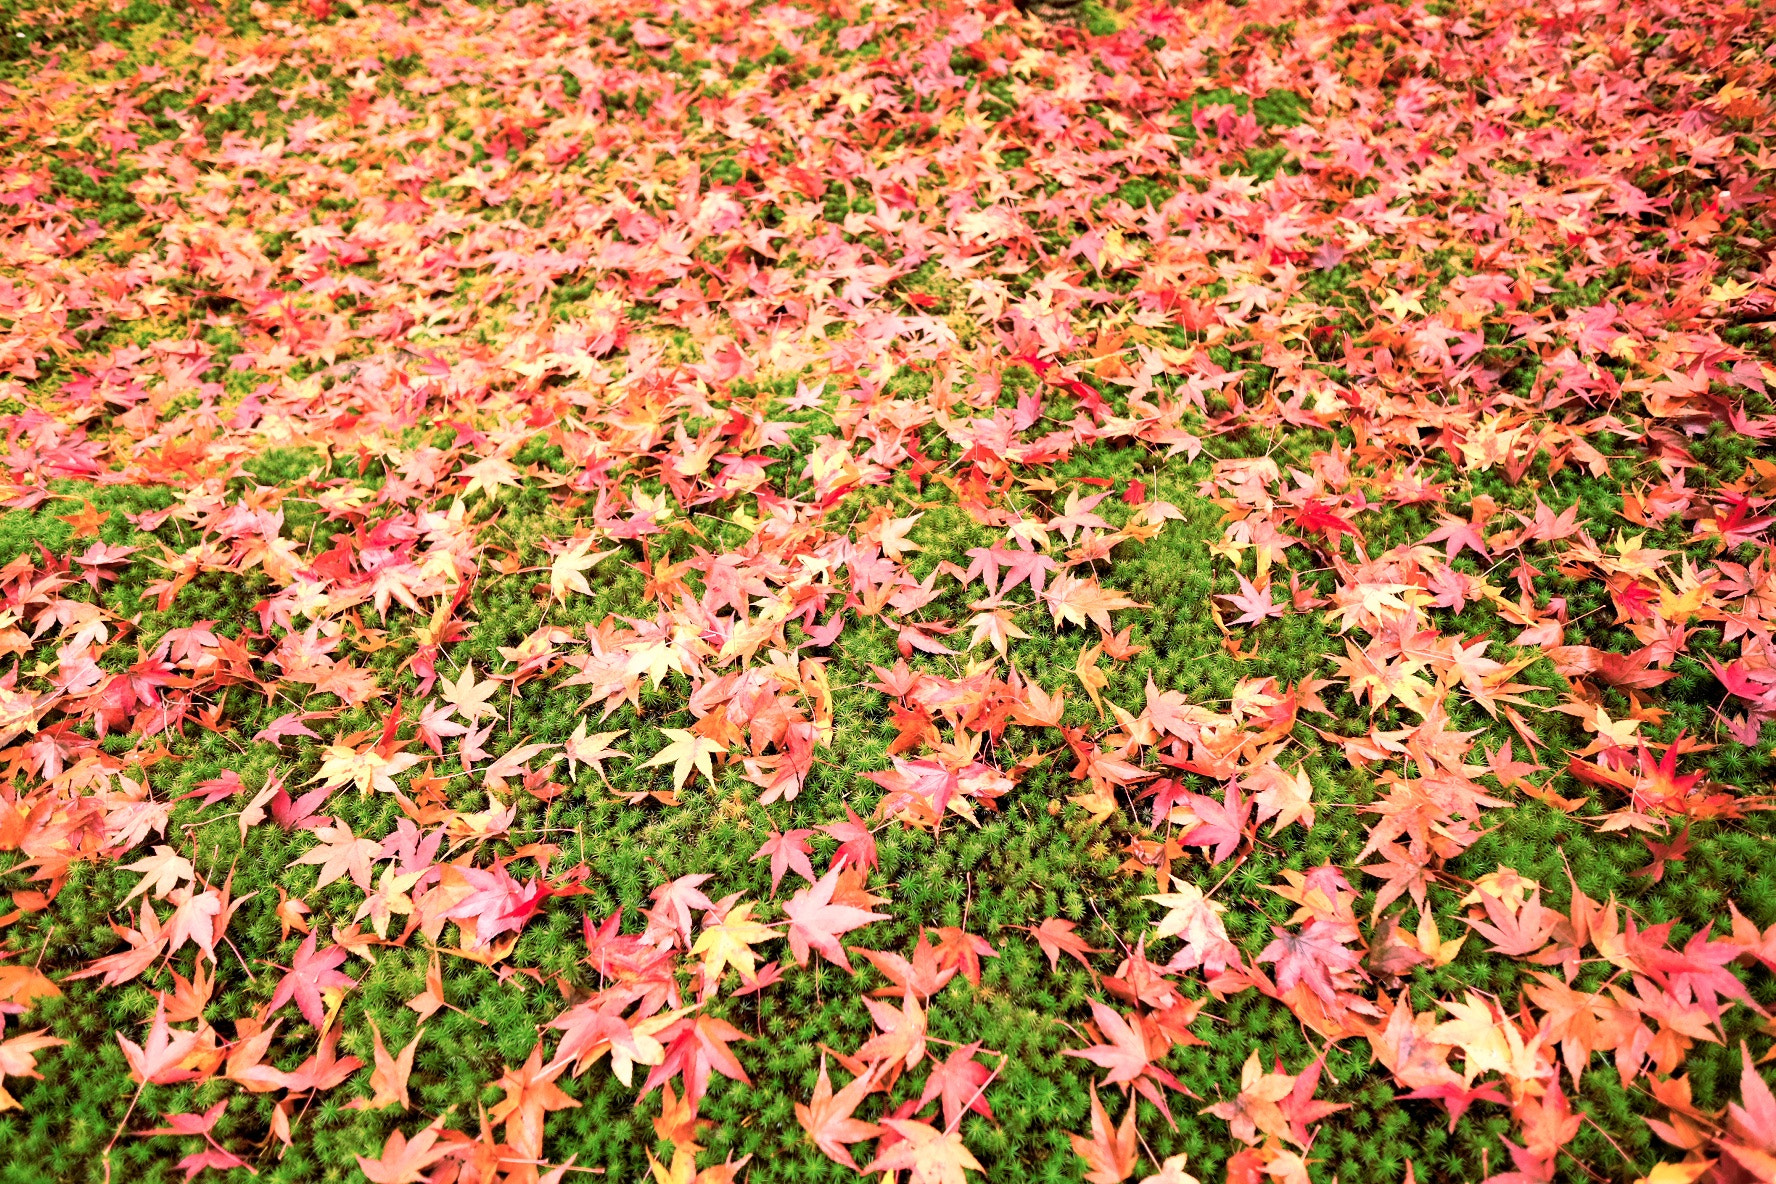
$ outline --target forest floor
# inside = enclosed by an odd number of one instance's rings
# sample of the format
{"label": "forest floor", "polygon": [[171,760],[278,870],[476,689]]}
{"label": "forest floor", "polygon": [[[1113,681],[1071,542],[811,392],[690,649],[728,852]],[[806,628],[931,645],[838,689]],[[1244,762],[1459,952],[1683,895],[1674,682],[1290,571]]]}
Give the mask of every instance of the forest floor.
{"label": "forest floor", "polygon": [[1776,1180],[1776,1102],[1765,1082],[1776,999],[1776,716],[1775,377],[1776,24],[1762,2],[1110,3],[1055,20],[958,0],[178,3],[0,0],[0,1181],[701,1181],[1319,1182]]}

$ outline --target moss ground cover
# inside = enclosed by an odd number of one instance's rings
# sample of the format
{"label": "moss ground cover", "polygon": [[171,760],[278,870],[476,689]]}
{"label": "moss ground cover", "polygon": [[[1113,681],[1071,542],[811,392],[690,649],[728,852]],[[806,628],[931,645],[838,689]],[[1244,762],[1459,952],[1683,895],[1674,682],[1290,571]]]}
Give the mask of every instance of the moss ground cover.
{"label": "moss ground cover", "polygon": [[0,1180],[635,1180],[1284,1180],[1769,1180],[1776,1114],[1763,1073],[1776,990],[1771,611],[1771,42],[1758,4],[1099,5],[1064,23],[968,3],[0,4],[0,894]]}

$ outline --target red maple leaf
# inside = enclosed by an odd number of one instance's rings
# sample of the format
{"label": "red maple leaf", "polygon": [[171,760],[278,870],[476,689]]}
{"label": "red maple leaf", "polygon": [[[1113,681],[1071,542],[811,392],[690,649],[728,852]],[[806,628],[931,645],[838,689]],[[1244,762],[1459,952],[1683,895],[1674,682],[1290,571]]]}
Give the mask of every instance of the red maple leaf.
{"label": "red maple leaf", "polygon": [[1078,923],[1051,916],[1035,927],[1022,927],[1036,938],[1040,947],[1050,962],[1051,972],[1057,971],[1059,958],[1064,953],[1074,958],[1095,975],[1086,955],[1105,952],[1090,946],[1074,933]]}
{"label": "red maple leaf", "polygon": [[282,977],[267,1006],[270,1011],[276,1011],[293,997],[305,1019],[317,1028],[321,1026],[325,1011],[321,991],[329,987],[346,988],[356,986],[358,982],[336,969],[348,958],[348,951],[342,946],[336,945],[317,953],[315,933],[310,933],[299,946],[291,967]]}

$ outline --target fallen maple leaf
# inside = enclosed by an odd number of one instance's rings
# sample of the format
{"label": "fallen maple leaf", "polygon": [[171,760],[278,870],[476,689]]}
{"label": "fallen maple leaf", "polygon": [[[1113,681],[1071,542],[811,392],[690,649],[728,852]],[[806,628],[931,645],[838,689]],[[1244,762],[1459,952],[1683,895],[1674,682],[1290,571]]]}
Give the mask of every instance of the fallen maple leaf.
{"label": "fallen maple leaf", "polygon": [[507,1068],[496,1084],[505,1094],[488,1113],[489,1122],[504,1124],[506,1139],[520,1158],[534,1161],[541,1158],[543,1150],[544,1122],[547,1113],[581,1106],[579,1102],[558,1088],[553,1082],[566,1067],[565,1062],[555,1061],[545,1066],[542,1059],[542,1046],[539,1041],[532,1049],[523,1065],[517,1069]]}
{"label": "fallen maple leaf", "polygon": [[794,1107],[797,1121],[819,1149],[832,1160],[854,1171],[857,1165],[845,1146],[876,1137],[882,1133],[881,1126],[851,1117],[855,1108],[876,1086],[874,1071],[859,1076],[834,1094],[823,1055],[813,1095],[808,1104],[796,1103]]}
{"label": "fallen maple leaf", "polygon": [[1084,1178],[1092,1184],[1119,1184],[1133,1175],[1138,1159],[1136,1148],[1135,1105],[1131,1102],[1120,1125],[1113,1126],[1093,1086],[1091,1093],[1091,1137],[1069,1133],[1068,1137],[1075,1152],[1086,1164]]}
{"label": "fallen maple leaf", "polygon": [[750,914],[754,905],[748,901],[723,910],[718,921],[714,911],[705,916],[702,930],[690,951],[692,956],[702,958],[705,982],[712,985],[719,983],[725,968],[731,965],[738,970],[743,979],[752,979],[756,972],[755,958],[751,946],[772,938],[775,934],[772,928],[752,919]]}
{"label": "fallen maple leaf", "polygon": [[975,1059],[982,1047],[977,1041],[956,1047],[941,1064],[934,1066],[927,1078],[918,1103],[920,1109],[932,1101],[941,1099],[945,1129],[957,1129],[963,1115],[971,1110],[994,1122],[995,1117],[985,1094],[985,1087],[993,1080],[994,1072]]}
{"label": "fallen maple leaf", "polygon": [[302,1016],[318,1029],[322,1026],[324,1010],[321,991],[328,988],[350,988],[358,982],[336,969],[347,959],[348,951],[342,946],[336,945],[316,953],[316,934],[310,933],[299,946],[291,967],[285,972],[267,1005],[268,1010],[275,1011],[294,997]]}
{"label": "fallen maple leaf", "polygon": [[355,1156],[359,1167],[371,1184],[415,1184],[425,1178],[426,1168],[449,1156],[463,1154],[467,1149],[466,1142],[447,1140],[440,1144],[440,1139],[445,1133],[442,1115],[425,1127],[409,1141],[398,1128],[391,1131],[378,1158],[372,1159],[362,1155]]}
{"label": "fallen maple leaf", "polygon": [[372,1095],[369,1099],[356,1099],[345,1104],[347,1109],[378,1110],[395,1104],[404,1112],[409,1109],[408,1081],[412,1071],[413,1058],[423,1033],[417,1030],[412,1039],[394,1057],[389,1054],[373,1015],[366,1015],[372,1029],[374,1064],[370,1080]]}
{"label": "fallen maple leaf", "polygon": [[565,601],[569,592],[584,596],[592,596],[592,590],[584,574],[605,559],[619,552],[617,548],[591,553],[592,539],[588,537],[577,541],[553,560],[550,570],[550,594],[556,601]]}
{"label": "fallen maple leaf", "polygon": [[38,999],[60,997],[63,993],[56,984],[36,968],[20,965],[0,966],[0,1003],[11,1003],[27,1009]]}
{"label": "fallen maple leaf", "polygon": [[626,734],[626,730],[618,730],[587,735],[585,719],[576,722],[575,730],[563,746],[564,753],[569,765],[570,774],[576,774],[579,763],[584,762],[597,772],[601,780],[608,782],[603,769],[603,760],[615,757],[627,758],[627,754],[610,747],[611,743]]}
{"label": "fallen maple leaf", "polygon": [[[4,1088],[4,1079],[9,1076],[41,1079],[42,1075],[36,1068],[36,1053],[47,1049],[64,1045],[68,1041],[48,1035],[43,1029],[19,1034],[0,1042],[0,1111],[22,1108],[19,1102]],[[120,1039],[127,1057],[131,1046]],[[0,1031],[3,1031],[4,1017],[0,1015]],[[131,1061],[133,1069],[137,1062]]]}
{"label": "fallen maple leaf", "polygon": [[711,759],[713,754],[726,752],[724,746],[708,738],[683,729],[663,728],[661,732],[671,740],[668,746],[638,766],[644,768],[673,764],[674,792],[681,792],[693,766],[713,785],[714,775]]}
{"label": "fallen maple leaf", "polygon": [[141,1046],[130,1041],[121,1034],[114,1034],[129,1066],[131,1077],[139,1083],[170,1084],[194,1080],[204,1075],[198,1070],[184,1067],[184,1062],[197,1046],[198,1033],[169,1029],[164,1004],[157,1008],[148,1038]]}
{"label": "fallen maple leaf", "polygon": [[810,951],[818,952],[830,962],[846,969],[851,969],[848,957],[837,939],[841,935],[874,921],[889,919],[888,915],[853,906],[833,903],[834,893],[843,869],[835,866],[812,885],[798,891],[783,908],[790,921],[788,936],[792,952],[799,966],[807,966]]}
{"label": "fallen maple leaf", "polygon": [[756,860],[770,858],[771,892],[775,894],[785,873],[792,868],[810,884],[817,880],[809,859],[810,849],[806,841],[815,831],[802,828],[780,833],[773,830],[751,859]]}
{"label": "fallen maple leaf", "polygon": [[1148,895],[1142,898],[1161,905],[1169,910],[1157,927],[1156,938],[1181,937],[1185,945],[1167,964],[1171,970],[1186,971],[1201,968],[1208,974],[1216,974],[1238,959],[1238,950],[1231,942],[1222,919],[1226,907],[1208,899],[1196,884],[1173,877],[1173,892]]}
{"label": "fallen maple leaf", "polygon": [[1088,945],[1074,933],[1078,923],[1051,916],[1035,927],[1023,927],[1037,939],[1039,946],[1048,958],[1052,972],[1058,971],[1059,958],[1064,953],[1072,957],[1088,970],[1095,974],[1085,955],[1105,952]]}
{"label": "fallen maple leaf", "polygon": [[882,1124],[901,1137],[862,1169],[865,1173],[874,1172],[892,1173],[904,1170],[910,1172],[909,1184],[965,1184],[967,1170],[981,1171],[985,1170],[967,1149],[957,1131],[941,1131],[917,1120],[888,1118]]}
{"label": "fallen maple leaf", "polygon": [[1279,1103],[1290,1096],[1296,1079],[1280,1070],[1266,1073],[1255,1049],[1242,1066],[1240,1089],[1234,1100],[1213,1104],[1202,1111],[1228,1121],[1234,1137],[1249,1144],[1258,1144],[1260,1134],[1281,1138],[1290,1138],[1290,1123]]}

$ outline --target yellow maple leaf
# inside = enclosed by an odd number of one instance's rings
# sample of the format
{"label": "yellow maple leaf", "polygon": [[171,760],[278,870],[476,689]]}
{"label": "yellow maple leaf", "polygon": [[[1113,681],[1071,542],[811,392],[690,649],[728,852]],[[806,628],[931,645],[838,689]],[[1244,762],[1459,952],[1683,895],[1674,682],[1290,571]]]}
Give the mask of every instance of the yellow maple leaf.
{"label": "yellow maple leaf", "polygon": [[1425,957],[1429,958],[1434,966],[1441,967],[1450,964],[1458,954],[1467,939],[1466,934],[1449,941],[1443,940],[1433,915],[1428,911],[1421,913],[1416,933],[1418,948]]}
{"label": "yellow maple leaf", "polygon": [[392,778],[419,762],[421,757],[406,752],[385,756],[373,748],[358,752],[346,745],[334,744],[324,749],[322,765],[313,780],[323,782],[327,788],[337,788],[354,783],[362,795],[375,791],[394,794],[399,789]]}
{"label": "yellow maple leaf", "polygon": [[1102,652],[1102,643],[1095,643],[1080,650],[1074,668],[1074,673],[1084,687],[1100,718],[1104,717],[1104,708],[1099,692],[1108,685],[1108,677],[1095,665]]}
{"label": "yellow maple leaf", "polygon": [[674,764],[674,791],[678,792],[682,790],[693,766],[713,785],[714,779],[711,755],[725,750],[722,744],[684,729],[666,728],[661,731],[672,741],[669,745],[638,767],[643,768]]}
{"label": "yellow maple leaf", "polygon": [[592,591],[584,573],[606,558],[617,553],[619,549],[614,548],[594,553],[590,550],[592,541],[589,536],[578,541],[555,558],[550,568],[550,591],[555,599],[565,601],[568,592],[590,596]]}
{"label": "yellow maple leaf", "polygon": [[1634,1184],[1691,1184],[1709,1171],[1716,1164],[1714,1159],[1703,1159],[1680,1163],[1659,1163],[1647,1175],[1637,1178]]}
{"label": "yellow maple leaf", "polygon": [[702,957],[706,984],[718,984],[727,966],[734,966],[746,980],[756,977],[756,962],[751,946],[774,937],[774,930],[751,918],[752,902],[736,904],[717,924],[706,923],[691,951],[692,956]]}

